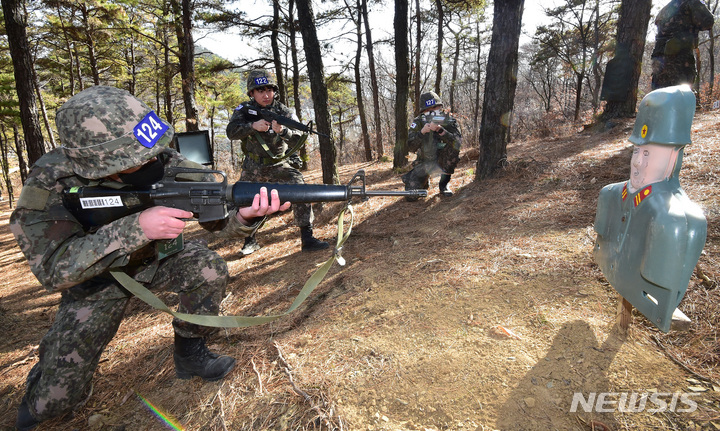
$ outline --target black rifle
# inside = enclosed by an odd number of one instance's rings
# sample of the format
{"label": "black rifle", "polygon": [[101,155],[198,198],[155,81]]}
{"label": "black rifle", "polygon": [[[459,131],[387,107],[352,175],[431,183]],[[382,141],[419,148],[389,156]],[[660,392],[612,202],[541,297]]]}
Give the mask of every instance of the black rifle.
{"label": "black rifle", "polygon": [[431,122],[439,125],[442,126],[449,124],[450,116],[446,114],[442,113],[443,114],[426,114],[424,119],[426,123],[431,123]]}
{"label": "black rifle", "polygon": [[[365,200],[373,196],[394,196],[427,197],[427,190],[390,191],[384,190],[380,191],[366,190],[365,171],[360,169],[346,185],[262,183],[239,181],[228,187],[226,174],[222,171],[192,168],[171,167],[166,169],[164,178],[159,182],[147,187],[129,187],[116,189],[99,186],[75,187],[64,190],[62,194],[63,204],[86,229],[101,226],[125,216],[139,212],[153,206],[165,206],[193,212],[195,218],[201,223],[222,220],[228,216],[228,209],[250,206],[262,187],[266,187],[269,194],[272,189],[277,190],[281,202],[304,203],[339,201],[349,201],[356,197]],[[182,177],[187,174],[204,176],[210,174],[222,177],[222,181],[183,181]]]}
{"label": "black rifle", "polygon": [[265,108],[258,109],[244,104],[240,111],[243,112],[245,119],[249,120],[253,122],[263,119],[269,122],[277,121],[277,123],[289,128],[307,133],[313,133],[317,135],[327,137],[327,135],[320,133],[313,129],[313,123],[311,120],[307,125],[276,113]]}

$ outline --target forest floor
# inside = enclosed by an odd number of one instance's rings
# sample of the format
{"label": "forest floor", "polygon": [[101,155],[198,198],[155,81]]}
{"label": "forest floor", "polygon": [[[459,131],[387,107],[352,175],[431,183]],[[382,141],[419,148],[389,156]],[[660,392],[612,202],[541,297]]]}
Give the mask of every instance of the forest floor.
{"label": "forest floor", "polygon": [[[428,198],[415,203],[385,196],[354,204],[354,227],[342,251],[346,266],[335,265],[298,311],[266,325],[221,331],[209,344],[213,350],[237,357],[237,367],[224,381],[212,383],[174,378],[171,317],[133,299],[118,333],[104,353],[95,376],[94,389],[86,404],[68,416],[42,424],[38,430],[161,430],[169,427],[142,402],[140,395],[179,423],[174,429],[201,430],[294,430],[309,429],[378,430],[720,430],[720,349],[717,336],[720,299],[720,191],[717,186],[720,172],[720,112],[698,113],[681,175],[682,188],[704,209],[708,222],[708,240],[680,309],[693,320],[689,331],[662,334],[636,312],[626,335],[615,326],[619,298],[593,260],[594,222],[598,193],[604,185],[625,180],[629,174],[631,120],[608,130],[586,130],[567,137],[525,140],[518,136],[509,147],[509,165],[498,177],[480,182],[473,181],[475,164],[467,151],[450,184],[457,194],[450,198],[440,198],[434,177]],[[243,240],[218,239],[195,227],[188,236],[204,239],[227,260],[231,274],[223,314],[266,315],[284,312],[311,274],[332,252],[301,253],[299,235],[289,212],[272,219],[257,237],[264,248],[246,257],[238,253]],[[33,277],[8,228],[9,207],[5,200],[0,208],[0,263],[5,274],[0,283],[0,391],[0,429],[11,429],[24,388],[24,378],[37,360],[38,342],[53,320],[60,294],[47,294]],[[358,169],[365,169],[370,189],[401,190],[402,182],[389,163],[360,163],[340,167],[341,180],[346,183]],[[340,203],[316,205],[316,235],[327,240],[335,237]],[[579,392],[584,398],[613,392],[600,406],[608,411],[571,411],[573,396]],[[649,395],[657,401],[636,412],[618,411],[623,395]],[[319,170],[306,174],[307,182],[321,183]],[[167,304],[176,304],[175,296],[162,294]]]}

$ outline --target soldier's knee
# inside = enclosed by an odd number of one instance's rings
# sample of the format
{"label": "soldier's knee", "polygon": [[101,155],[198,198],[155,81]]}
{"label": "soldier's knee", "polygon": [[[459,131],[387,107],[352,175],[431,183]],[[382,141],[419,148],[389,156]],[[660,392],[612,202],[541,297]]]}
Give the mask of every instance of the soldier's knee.
{"label": "soldier's knee", "polygon": [[52,419],[68,413],[84,405],[92,391],[91,374],[90,379],[85,379],[81,376],[77,377],[74,381],[68,382],[64,385],[58,384],[47,390],[45,396],[27,397],[27,404],[31,413],[33,418],[40,422]]}

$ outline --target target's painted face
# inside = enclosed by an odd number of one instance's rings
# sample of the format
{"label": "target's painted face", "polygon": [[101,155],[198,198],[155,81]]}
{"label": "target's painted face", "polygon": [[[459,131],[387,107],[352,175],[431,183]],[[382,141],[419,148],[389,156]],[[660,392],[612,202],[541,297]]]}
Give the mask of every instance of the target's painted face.
{"label": "target's painted face", "polygon": [[631,164],[629,191],[633,193],[653,183],[667,179],[672,172],[676,162],[679,148],[673,146],[653,144],[648,144],[640,146],[634,146]]}

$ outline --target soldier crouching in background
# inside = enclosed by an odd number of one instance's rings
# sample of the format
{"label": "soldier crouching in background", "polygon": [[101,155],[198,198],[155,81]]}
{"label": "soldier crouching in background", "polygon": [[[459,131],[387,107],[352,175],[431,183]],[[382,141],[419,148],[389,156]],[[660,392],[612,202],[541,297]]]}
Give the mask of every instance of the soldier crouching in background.
{"label": "soldier crouching in background", "polygon": [[[441,195],[450,197],[454,194],[448,187],[449,182],[459,161],[459,153],[462,141],[461,133],[456,120],[450,113],[443,110],[443,104],[438,95],[433,92],[422,93],[420,100],[421,111],[419,115],[413,119],[409,129],[408,144],[410,152],[417,152],[417,157],[413,164],[413,170],[401,176],[406,190],[419,189],[429,189],[429,178],[432,173],[440,171],[441,175],[438,186]],[[405,197],[409,201],[416,201],[417,197]]]}

